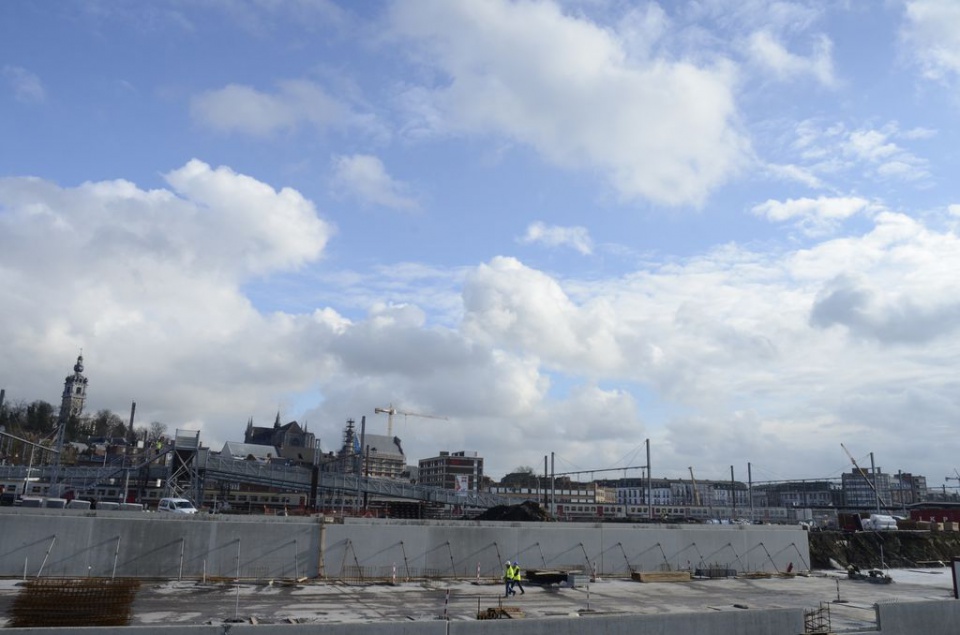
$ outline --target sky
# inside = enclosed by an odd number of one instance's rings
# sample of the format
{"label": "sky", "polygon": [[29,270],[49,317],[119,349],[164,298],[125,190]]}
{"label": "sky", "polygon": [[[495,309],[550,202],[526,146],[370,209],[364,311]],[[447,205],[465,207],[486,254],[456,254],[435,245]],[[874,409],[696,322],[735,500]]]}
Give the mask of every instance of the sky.
{"label": "sky", "polygon": [[607,470],[596,477],[639,476],[649,438],[653,476],[707,479],[771,480],[836,478],[853,467],[841,444],[863,465],[926,475],[930,487],[958,487],[956,432],[960,411],[960,149],[960,4],[952,0],[708,0],[665,2],[579,1],[86,0],[85,2],[0,2],[0,384],[9,403],[42,399],[55,404],[81,350],[89,383],[86,412],[109,409],[126,418],[135,400],[137,424],[196,430],[209,448],[242,439],[245,426],[296,420],[318,436],[325,452],[339,448],[347,419],[385,435],[389,418],[375,408],[397,408],[392,424],[411,463],[449,451],[477,452],[495,480],[523,465],[540,470],[551,453],[556,473]]}

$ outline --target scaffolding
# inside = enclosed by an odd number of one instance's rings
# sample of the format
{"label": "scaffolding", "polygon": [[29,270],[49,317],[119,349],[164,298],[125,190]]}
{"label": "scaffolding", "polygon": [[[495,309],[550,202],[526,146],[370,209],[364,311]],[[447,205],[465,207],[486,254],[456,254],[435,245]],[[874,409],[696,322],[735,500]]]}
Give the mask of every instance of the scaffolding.
{"label": "scaffolding", "polygon": [[173,441],[171,464],[166,483],[166,489],[169,496],[186,498],[190,500],[198,507],[203,506],[204,476],[199,438],[200,432],[195,430],[181,430],[177,429]]}
{"label": "scaffolding", "polygon": [[804,634],[825,635],[832,633],[832,628],[830,610],[830,606],[821,602],[819,608],[804,611]]}

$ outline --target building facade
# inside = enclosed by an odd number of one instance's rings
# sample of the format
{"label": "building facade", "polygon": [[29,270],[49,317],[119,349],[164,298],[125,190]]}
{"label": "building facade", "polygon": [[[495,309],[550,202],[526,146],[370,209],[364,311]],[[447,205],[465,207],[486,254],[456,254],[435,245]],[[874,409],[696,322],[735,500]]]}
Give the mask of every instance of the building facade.
{"label": "building facade", "polygon": [[478,456],[476,452],[457,451],[452,453],[441,450],[439,456],[420,460],[418,464],[418,482],[423,485],[462,491],[478,492],[483,479],[483,458]]}
{"label": "building facade", "polygon": [[880,500],[880,506],[891,501],[891,482],[890,475],[883,473],[880,468],[861,470],[853,467],[850,472],[842,474],[842,489],[844,506],[850,508],[872,509],[878,506],[878,496]]}

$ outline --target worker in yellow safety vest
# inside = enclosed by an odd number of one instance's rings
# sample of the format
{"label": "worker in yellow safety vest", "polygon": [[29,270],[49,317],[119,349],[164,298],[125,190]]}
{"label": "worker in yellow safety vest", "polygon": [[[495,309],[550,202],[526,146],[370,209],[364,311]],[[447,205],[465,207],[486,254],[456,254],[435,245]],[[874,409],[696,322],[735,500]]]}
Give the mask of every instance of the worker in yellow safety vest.
{"label": "worker in yellow safety vest", "polygon": [[[521,583],[521,569],[518,562],[514,560],[512,567],[512,575],[513,583],[515,587],[519,588],[521,594],[525,594],[524,590]],[[514,589],[513,593],[515,596],[516,592]]]}

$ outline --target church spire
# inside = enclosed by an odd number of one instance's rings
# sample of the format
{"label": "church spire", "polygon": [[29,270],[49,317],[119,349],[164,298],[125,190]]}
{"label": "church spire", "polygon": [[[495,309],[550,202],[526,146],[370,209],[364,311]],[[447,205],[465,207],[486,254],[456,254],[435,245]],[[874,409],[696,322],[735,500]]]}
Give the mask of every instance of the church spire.
{"label": "church spire", "polygon": [[275,422],[274,425],[274,429],[278,429],[281,427],[280,420],[280,413],[278,409],[276,416]]}

